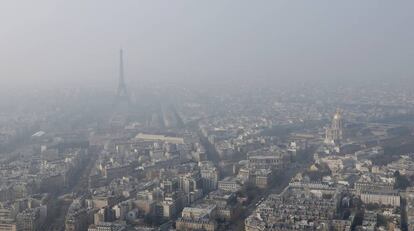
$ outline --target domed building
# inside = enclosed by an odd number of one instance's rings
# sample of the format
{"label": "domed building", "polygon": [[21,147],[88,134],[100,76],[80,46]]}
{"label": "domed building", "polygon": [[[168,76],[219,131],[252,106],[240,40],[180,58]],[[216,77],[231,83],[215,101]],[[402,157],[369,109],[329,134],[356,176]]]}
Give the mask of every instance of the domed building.
{"label": "domed building", "polygon": [[332,120],[331,126],[326,129],[325,139],[325,143],[327,144],[334,145],[339,145],[341,141],[343,138],[343,128],[342,111],[338,109],[337,110]]}

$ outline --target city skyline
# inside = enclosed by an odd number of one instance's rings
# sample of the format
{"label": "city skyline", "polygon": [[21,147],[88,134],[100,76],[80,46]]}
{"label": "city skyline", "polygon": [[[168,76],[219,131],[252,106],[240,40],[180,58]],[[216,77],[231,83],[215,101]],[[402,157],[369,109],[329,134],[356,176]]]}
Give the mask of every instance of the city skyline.
{"label": "city skyline", "polygon": [[0,3],[0,113],[0,231],[351,231],[414,231],[414,71],[411,63],[414,53],[414,1],[290,1],[257,1],[237,0],[221,1],[73,0],[15,1],[5,0]]}

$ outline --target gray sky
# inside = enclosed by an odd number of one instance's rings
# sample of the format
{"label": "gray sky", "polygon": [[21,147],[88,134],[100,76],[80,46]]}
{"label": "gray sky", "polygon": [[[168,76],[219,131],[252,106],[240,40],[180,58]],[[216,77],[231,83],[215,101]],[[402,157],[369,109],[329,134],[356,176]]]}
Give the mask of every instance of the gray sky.
{"label": "gray sky", "polygon": [[350,78],[354,79],[369,78],[373,79],[414,78],[414,1],[366,0],[327,1],[313,0],[294,1],[208,0],[204,1],[190,0],[162,1],[113,0],[0,0],[0,86],[16,85],[78,83],[83,79],[88,85],[98,81],[98,85],[116,82],[118,63],[118,50],[122,45],[126,54],[126,78],[131,82],[147,79],[160,79],[168,81],[182,81],[188,79],[210,81],[225,79],[264,79],[285,80]]}

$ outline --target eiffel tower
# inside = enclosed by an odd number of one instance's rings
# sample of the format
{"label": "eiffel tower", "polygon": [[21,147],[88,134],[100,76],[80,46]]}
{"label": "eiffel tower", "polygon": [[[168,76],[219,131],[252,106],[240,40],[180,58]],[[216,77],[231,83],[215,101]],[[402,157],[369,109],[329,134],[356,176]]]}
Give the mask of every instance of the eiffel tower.
{"label": "eiffel tower", "polygon": [[124,78],[123,56],[123,51],[121,48],[120,53],[120,63],[119,76],[119,80],[118,87],[116,95],[115,104],[126,103],[129,105],[130,103],[130,99],[127,90]]}

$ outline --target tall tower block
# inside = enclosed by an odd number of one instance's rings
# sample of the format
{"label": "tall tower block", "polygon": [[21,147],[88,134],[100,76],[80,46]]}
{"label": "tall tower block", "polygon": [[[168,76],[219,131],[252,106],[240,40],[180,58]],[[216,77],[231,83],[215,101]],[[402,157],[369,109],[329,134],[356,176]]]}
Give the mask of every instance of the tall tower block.
{"label": "tall tower block", "polygon": [[122,102],[130,104],[129,94],[128,94],[125,82],[124,75],[124,70],[123,55],[123,51],[121,48],[120,52],[119,75],[119,79],[116,97],[116,104],[118,104]]}

